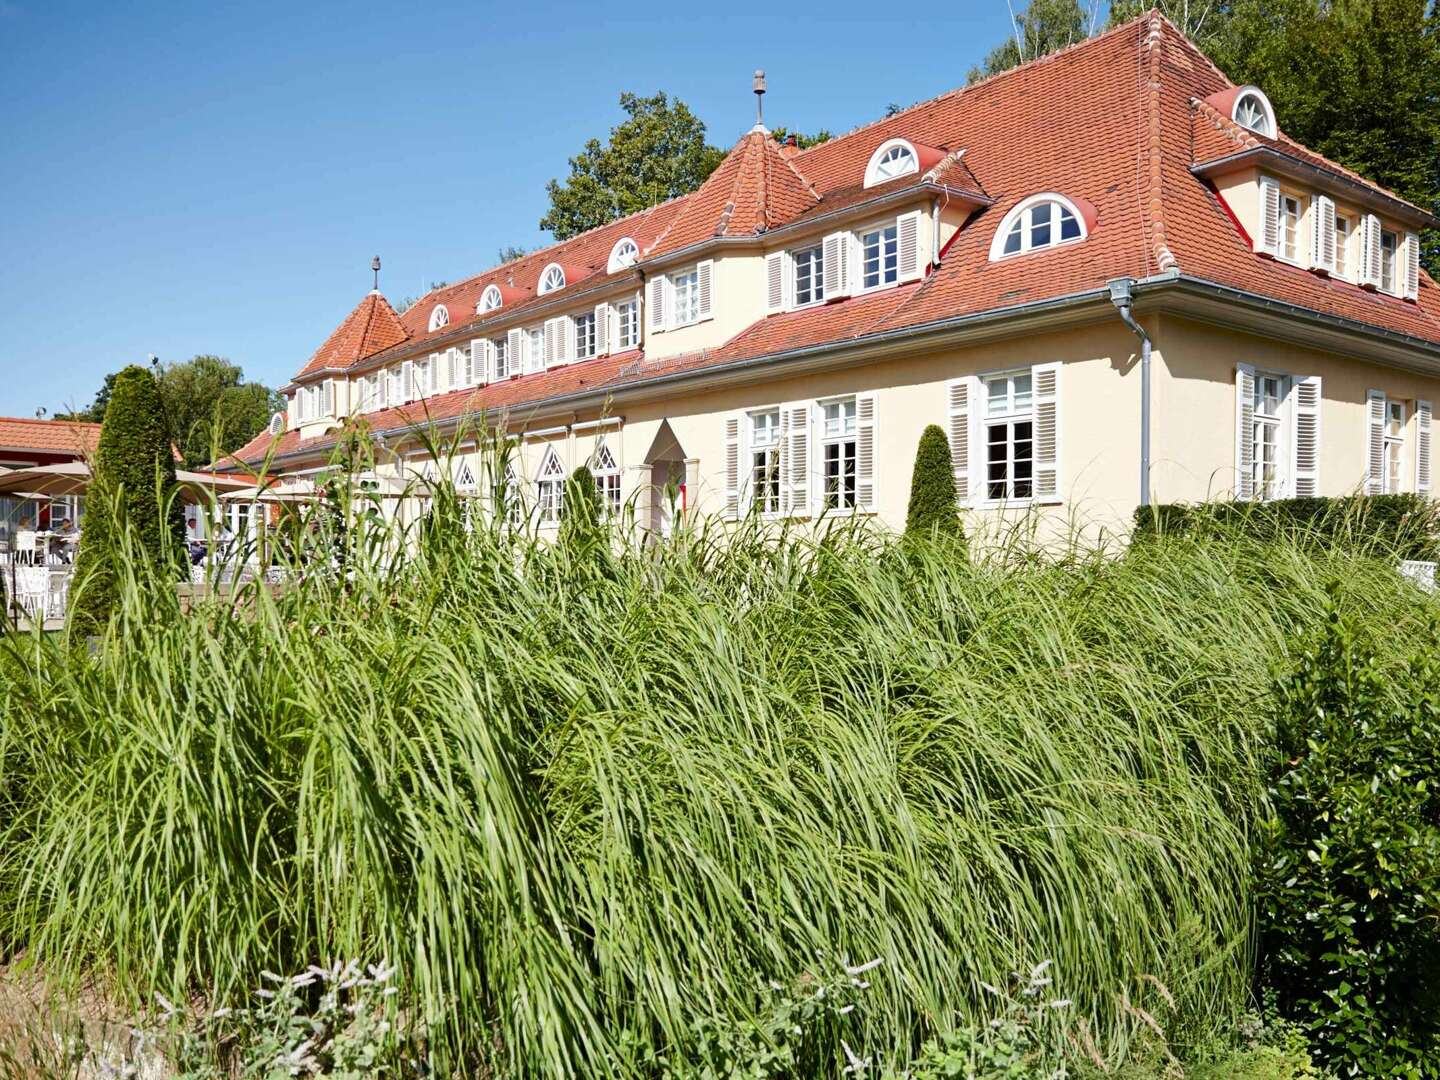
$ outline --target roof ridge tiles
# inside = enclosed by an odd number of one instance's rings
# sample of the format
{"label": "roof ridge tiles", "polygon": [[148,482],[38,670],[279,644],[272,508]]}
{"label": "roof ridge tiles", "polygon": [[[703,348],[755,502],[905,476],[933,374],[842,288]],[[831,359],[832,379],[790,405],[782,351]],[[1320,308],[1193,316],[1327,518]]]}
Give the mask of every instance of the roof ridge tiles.
{"label": "roof ridge tiles", "polygon": [[1163,272],[1178,268],[1178,261],[1167,243],[1163,182],[1164,160],[1162,138],[1161,89],[1161,54],[1167,25],[1173,27],[1158,10],[1153,9],[1149,14],[1149,29],[1142,44],[1142,61],[1148,53],[1148,81],[1141,91],[1146,95],[1145,106],[1147,113],[1146,144],[1148,164],[1147,213],[1152,251],[1159,270]]}

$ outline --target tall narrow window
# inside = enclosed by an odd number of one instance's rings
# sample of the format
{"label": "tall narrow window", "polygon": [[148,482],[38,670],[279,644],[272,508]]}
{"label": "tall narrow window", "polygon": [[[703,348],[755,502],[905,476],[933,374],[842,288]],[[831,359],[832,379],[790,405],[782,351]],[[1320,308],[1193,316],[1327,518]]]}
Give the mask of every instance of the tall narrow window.
{"label": "tall narrow window", "polygon": [[1401,465],[1403,455],[1406,414],[1405,404],[1401,401],[1389,400],[1386,404],[1386,420],[1384,434],[1384,458],[1383,491],[1391,494],[1400,493],[1402,472]]}
{"label": "tall narrow window", "polygon": [[1032,374],[1024,371],[985,378],[986,498],[993,501],[1028,499],[1034,496],[1034,418]]}
{"label": "tall narrow window", "polygon": [[1252,441],[1252,490],[1261,500],[1278,498],[1283,495],[1281,470],[1282,428],[1285,407],[1289,391],[1289,379],[1283,375],[1257,373],[1254,381]]}
{"label": "tall narrow window", "polygon": [[634,299],[615,304],[617,320],[617,349],[624,349],[633,348],[638,344],[639,336],[638,311],[637,303]]}
{"label": "tall narrow window", "polygon": [[546,364],[545,347],[545,338],[543,326],[533,328],[528,331],[528,346],[525,369],[527,372],[540,371],[544,369]]}
{"label": "tall narrow window", "polygon": [[685,273],[674,275],[672,279],[674,306],[673,325],[680,326],[696,322],[699,318],[699,286],[698,271],[693,269]]}
{"label": "tall narrow window", "polygon": [[1381,230],[1381,276],[1380,287],[1384,292],[1396,293],[1397,271],[1398,237],[1395,232]]}
{"label": "tall narrow window", "polygon": [[794,302],[797,307],[819,302],[824,299],[823,269],[823,245],[816,245],[795,253],[793,258],[794,266]]}
{"label": "tall narrow window", "polygon": [[752,505],[757,512],[764,514],[775,514],[780,512],[780,415],[779,409],[772,409],[750,414],[750,490]]}
{"label": "tall narrow window", "polygon": [[592,457],[591,466],[603,512],[613,517],[619,514],[621,507],[621,475],[617,460],[608,445],[602,439]]}
{"label": "tall narrow window", "polygon": [[856,505],[856,464],[857,442],[856,403],[854,397],[822,404],[822,462],[825,505],[827,509],[848,510]]}
{"label": "tall narrow window", "polygon": [[539,520],[542,525],[556,524],[560,519],[563,509],[564,470],[554,450],[550,449],[546,453],[537,482],[537,503],[539,511]]}
{"label": "tall narrow window", "polygon": [[513,460],[505,465],[500,494],[501,510],[507,523],[513,528],[519,528],[523,522],[525,513],[524,498],[519,478]]}
{"label": "tall narrow window", "polygon": [[507,378],[512,372],[510,366],[511,359],[509,355],[508,341],[506,337],[500,337],[491,340],[491,348],[495,370],[493,376],[497,381]]}
{"label": "tall narrow window", "polygon": [[594,356],[596,349],[596,336],[595,315],[593,310],[573,317],[573,323],[576,359],[586,359]]}
{"label": "tall narrow window", "polygon": [[865,233],[861,235],[862,258],[862,285],[866,290],[898,282],[898,262],[897,227],[892,224],[886,227]]}
{"label": "tall narrow window", "polygon": [[1281,230],[1280,257],[1291,262],[1298,262],[1299,254],[1298,248],[1302,208],[1301,199],[1291,195],[1281,195]]}
{"label": "tall narrow window", "polygon": [[1351,231],[1350,219],[1338,212],[1335,216],[1335,275],[1342,278],[1349,278],[1349,247]]}

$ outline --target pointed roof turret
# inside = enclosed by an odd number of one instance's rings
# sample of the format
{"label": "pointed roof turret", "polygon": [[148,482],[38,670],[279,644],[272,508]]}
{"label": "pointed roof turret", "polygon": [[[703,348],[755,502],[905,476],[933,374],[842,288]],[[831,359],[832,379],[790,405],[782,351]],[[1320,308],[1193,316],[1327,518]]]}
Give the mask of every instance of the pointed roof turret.
{"label": "pointed roof turret", "polygon": [[320,347],[297,375],[296,380],[321,371],[343,370],[364,359],[405,340],[408,336],[397,315],[383,295],[376,290],[369,292]]}
{"label": "pointed roof turret", "polygon": [[675,251],[715,237],[742,237],[759,235],[815,206],[820,201],[816,190],[764,128],[756,128],[745,134],[701,187],[688,197],[679,215],[645,255],[649,258]]}

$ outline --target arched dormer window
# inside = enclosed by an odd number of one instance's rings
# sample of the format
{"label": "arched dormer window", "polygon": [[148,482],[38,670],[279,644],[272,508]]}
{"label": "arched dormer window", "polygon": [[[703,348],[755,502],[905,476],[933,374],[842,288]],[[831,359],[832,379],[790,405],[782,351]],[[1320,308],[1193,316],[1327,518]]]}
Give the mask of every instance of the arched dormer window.
{"label": "arched dormer window", "polygon": [[448,309],[443,305],[436,305],[432,310],[429,321],[429,331],[433,332],[448,325],[449,319]]}
{"label": "arched dormer window", "polygon": [[283,432],[287,415],[283,412],[277,412],[272,415],[269,427],[269,432],[272,436],[279,435]]}
{"label": "arched dormer window", "polygon": [[613,273],[632,266],[638,258],[639,253],[638,246],[634,240],[628,237],[623,237],[615,244],[610,254],[606,273]]}
{"label": "arched dormer window", "polygon": [[539,284],[538,293],[542,295],[561,289],[565,286],[566,282],[564,270],[560,265],[552,263],[542,272]]}
{"label": "arched dormer window", "polygon": [[477,307],[477,313],[485,313],[499,309],[503,303],[503,297],[498,286],[491,283],[483,292]]}
{"label": "arched dormer window", "polygon": [[1083,240],[1088,234],[1084,216],[1071,200],[1056,193],[1042,193],[1025,198],[1008,213],[997,230],[991,247],[989,259],[993,261],[1009,256]]}
{"label": "arched dormer window", "polygon": [[872,156],[866,170],[864,187],[874,186],[918,171],[918,158],[913,146],[907,140],[895,138],[884,142],[876,150]]}
{"label": "arched dormer window", "polygon": [[1236,123],[1265,137],[1274,138],[1276,133],[1276,124],[1274,110],[1266,95],[1256,87],[1247,85],[1241,88],[1236,96],[1232,113],[1232,118]]}

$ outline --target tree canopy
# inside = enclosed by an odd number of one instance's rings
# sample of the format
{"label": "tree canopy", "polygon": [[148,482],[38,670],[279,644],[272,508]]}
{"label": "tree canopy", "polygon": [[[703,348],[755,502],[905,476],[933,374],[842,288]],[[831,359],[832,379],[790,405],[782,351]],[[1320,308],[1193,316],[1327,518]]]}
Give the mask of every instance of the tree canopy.
{"label": "tree canopy", "polygon": [[1015,32],[991,50],[981,64],[971,69],[966,79],[970,82],[999,73],[1083,40],[1092,34],[1097,24],[1098,6],[1092,1],[1087,7],[1075,0],[1033,0],[1028,7],[1014,16]]}

